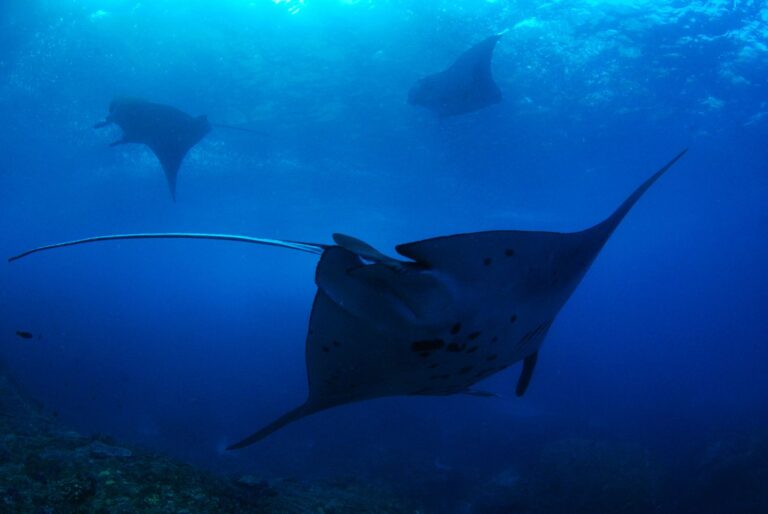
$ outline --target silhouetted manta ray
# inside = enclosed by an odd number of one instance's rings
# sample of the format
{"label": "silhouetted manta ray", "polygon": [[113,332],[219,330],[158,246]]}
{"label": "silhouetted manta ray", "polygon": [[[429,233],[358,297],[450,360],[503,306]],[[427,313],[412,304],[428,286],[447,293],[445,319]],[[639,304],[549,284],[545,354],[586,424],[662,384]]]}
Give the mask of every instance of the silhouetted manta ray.
{"label": "silhouetted manta ray", "polygon": [[561,307],[568,299],[616,227],[646,190],[685,154],[684,150],[636,189],[609,218],[588,229],[572,233],[502,230],[445,236],[396,246],[396,252],[410,260],[393,259],[354,237],[335,234],[331,245],[214,234],[133,234],[96,237],[37,248],[12,257],[10,261],[44,250],[104,240],[158,238],[182,238],[226,240],[284,247],[320,255],[315,281],[318,287],[310,317],[306,348],[309,394],[305,402],[229,448],[238,449],[253,444],[286,425],[310,414],[346,403],[393,395],[447,395],[459,393],[489,396],[472,388],[476,383],[522,360],[523,365],[515,393],[522,396],[530,383],[541,344]]}
{"label": "silhouetted manta ray", "polygon": [[105,120],[96,124],[93,128],[101,128],[113,123],[119,126],[123,132],[122,138],[110,144],[114,146],[130,143],[146,144],[159,160],[166,176],[172,198],[175,200],[177,176],[182,162],[189,150],[202,140],[210,131],[212,127],[219,127],[264,135],[259,131],[227,125],[209,123],[206,115],[194,117],[174,107],[130,97],[114,99],[109,108],[109,114]]}
{"label": "silhouetted manta ray", "polygon": [[410,90],[408,100],[410,104],[424,107],[442,116],[450,116],[468,113],[501,102],[502,95],[492,76],[491,61],[494,49],[501,35],[494,35],[477,44],[465,52],[447,69],[419,80]]}
{"label": "silhouetted manta ray", "polygon": [[175,199],[177,176],[182,162],[189,150],[205,137],[212,128],[205,115],[193,117],[171,106],[150,102],[135,98],[118,98],[111,102],[106,120],[96,124],[93,128],[101,128],[113,123],[119,126],[123,132],[122,138],[113,142],[111,146],[132,143],[146,144],[159,160],[166,176],[172,198]]}

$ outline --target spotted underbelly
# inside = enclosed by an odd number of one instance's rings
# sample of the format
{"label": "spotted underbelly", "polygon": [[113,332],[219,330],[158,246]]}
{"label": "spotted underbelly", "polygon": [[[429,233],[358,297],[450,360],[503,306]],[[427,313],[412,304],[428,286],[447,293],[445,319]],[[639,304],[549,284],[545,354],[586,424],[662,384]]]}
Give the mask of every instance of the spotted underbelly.
{"label": "spotted underbelly", "polygon": [[409,346],[414,358],[421,360],[417,379],[408,394],[415,395],[446,395],[464,392],[474,384],[512,365],[538,350],[553,320],[547,320],[523,329],[500,335],[489,335],[484,337],[482,331],[468,331],[462,335],[462,328],[458,323],[450,329],[450,337],[412,341]]}

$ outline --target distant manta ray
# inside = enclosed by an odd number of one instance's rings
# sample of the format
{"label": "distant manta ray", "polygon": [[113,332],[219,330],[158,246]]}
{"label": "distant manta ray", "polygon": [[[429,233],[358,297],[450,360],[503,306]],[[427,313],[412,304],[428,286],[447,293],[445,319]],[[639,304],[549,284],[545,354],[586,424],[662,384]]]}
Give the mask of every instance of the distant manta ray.
{"label": "distant manta ray", "polygon": [[477,44],[465,52],[447,69],[420,79],[409,91],[408,102],[413,105],[421,106],[443,117],[465,114],[501,102],[502,95],[492,76],[491,61],[494,49],[501,35],[494,35]]}
{"label": "distant manta ray", "polygon": [[113,124],[119,125],[123,132],[121,139],[113,142],[111,146],[133,143],[144,144],[153,152],[160,162],[166,176],[171,195],[175,202],[177,177],[181,164],[187,153],[209,133],[212,127],[219,127],[261,134],[257,131],[233,126],[209,123],[206,115],[194,117],[172,106],[149,102],[141,99],[127,97],[114,99],[109,106],[109,114],[105,120],[94,125],[94,128],[101,128]]}
{"label": "distant manta ray", "polygon": [[391,258],[356,238],[335,233],[333,245],[255,238],[234,235],[173,233],[110,235],[40,247],[9,258],[9,262],[39,251],[99,241],[127,239],[180,238],[226,240],[284,247],[320,255],[315,281],[318,288],[310,316],[306,350],[309,391],[305,402],[228,449],[238,449],[253,444],[286,425],[313,413],[351,402],[396,395],[448,395],[460,393],[487,397],[491,394],[471,389],[476,383],[522,360],[522,370],[515,392],[521,397],[530,383],[542,342],[560,309],[568,299],[616,227],[647,189],[685,154],[684,150],[636,189],[611,216],[589,229],[572,233],[501,230],[445,236],[396,246],[397,252],[410,260]]}

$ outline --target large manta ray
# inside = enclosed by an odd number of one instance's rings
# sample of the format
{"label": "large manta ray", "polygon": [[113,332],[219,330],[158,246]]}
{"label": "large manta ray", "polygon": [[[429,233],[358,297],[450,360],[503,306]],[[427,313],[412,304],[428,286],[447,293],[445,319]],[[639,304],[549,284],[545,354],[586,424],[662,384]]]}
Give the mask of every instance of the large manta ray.
{"label": "large manta ray", "polygon": [[105,120],[96,124],[93,128],[101,128],[111,124],[117,124],[123,131],[122,138],[110,144],[114,146],[130,143],[146,144],[159,160],[166,176],[172,198],[175,199],[177,177],[180,166],[188,151],[207,135],[212,128],[205,115],[193,117],[171,106],[150,102],[135,98],[117,98],[110,104],[109,114]]}
{"label": "large manta ray", "polygon": [[465,52],[447,69],[421,79],[409,90],[408,103],[426,108],[443,117],[464,114],[501,102],[502,95],[492,76],[491,61],[496,44],[502,35],[494,35],[477,44]]}
{"label": "large manta ray", "polygon": [[489,394],[471,389],[476,383],[522,360],[524,365],[515,390],[518,397],[524,393],[532,377],[542,342],[560,309],[568,299],[614,230],[644,192],[684,154],[684,150],[635,190],[610,217],[587,230],[571,233],[502,230],[445,236],[396,246],[397,252],[408,260],[388,257],[357,238],[336,234],[331,245],[214,234],[135,234],[102,236],[31,249],[8,260],[13,260],[44,250],[104,240],[158,238],[184,238],[225,240],[279,246],[321,255],[315,279],[318,288],[309,320],[306,351],[309,391],[307,401],[229,448],[238,449],[253,444],[286,425],[311,414],[346,403],[393,395],[414,395]]}

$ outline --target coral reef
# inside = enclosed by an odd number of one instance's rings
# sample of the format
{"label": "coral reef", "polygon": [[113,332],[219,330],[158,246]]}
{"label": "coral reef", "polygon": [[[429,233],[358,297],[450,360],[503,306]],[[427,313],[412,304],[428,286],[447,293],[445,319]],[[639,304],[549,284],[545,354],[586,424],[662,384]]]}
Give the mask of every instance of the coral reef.
{"label": "coral reef", "polygon": [[497,473],[484,482],[474,491],[471,512],[475,514],[539,514],[562,513],[574,514],[589,513],[640,514],[654,511],[654,494],[652,470],[645,451],[637,447],[621,444],[570,438],[543,444],[535,458],[518,469],[513,467]]}
{"label": "coral reef", "polygon": [[732,512],[742,514],[763,513],[768,505],[768,438],[762,430],[751,435],[721,436],[690,446],[688,458],[680,459],[688,451],[679,449],[663,463],[657,458],[651,459],[647,448],[619,442],[573,438],[540,441],[524,456],[512,454],[516,460],[487,462],[476,468],[439,462],[396,473],[390,481],[399,488],[396,495],[391,486],[363,481],[358,478],[327,480],[266,479],[251,474],[234,478],[215,475],[165,457],[120,444],[103,435],[87,437],[67,429],[25,397],[0,372],[0,513],[117,513],[261,513],[310,514],[380,513],[501,514],[597,513],[636,514],[651,512],[666,514]]}
{"label": "coral reef", "polygon": [[727,512],[750,513],[760,513],[768,511],[768,439],[765,434],[743,435],[736,436],[726,436],[707,445],[697,456],[696,461],[689,467],[697,471],[682,498],[686,507],[678,512],[697,512],[703,514]]}
{"label": "coral reef", "polygon": [[0,513],[102,513],[107,514],[152,513],[207,513],[314,513],[413,513],[418,511],[380,487],[355,481],[311,482],[288,480],[266,481],[250,476],[231,479],[214,475],[158,455],[118,445],[108,438],[100,436],[87,437],[64,429],[31,402],[20,395],[6,377],[0,374]]}
{"label": "coral reef", "polygon": [[544,447],[530,482],[532,513],[568,512],[572,514],[605,512],[629,514],[653,512],[653,474],[648,457],[643,449],[628,445],[573,439],[568,439],[548,444]]}

